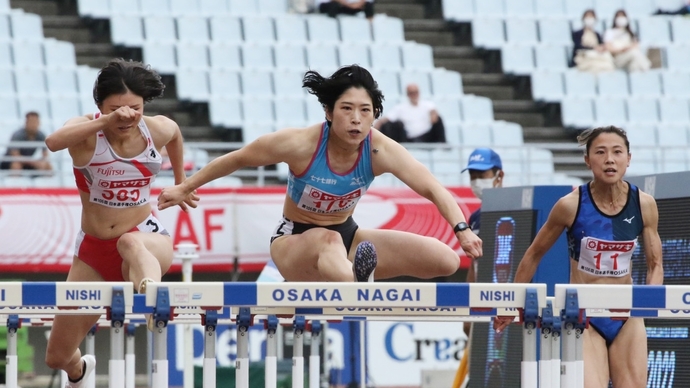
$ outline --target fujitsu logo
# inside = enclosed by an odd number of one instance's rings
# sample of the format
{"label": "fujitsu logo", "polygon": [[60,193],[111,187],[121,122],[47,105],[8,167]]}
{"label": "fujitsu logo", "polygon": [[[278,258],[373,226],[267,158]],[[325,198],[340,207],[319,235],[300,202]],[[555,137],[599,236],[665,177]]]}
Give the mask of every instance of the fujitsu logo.
{"label": "fujitsu logo", "polygon": [[101,168],[98,168],[97,173],[106,176],[117,176],[124,175],[125,171],[126,170],[116,170],[111,166],[105,169]]}

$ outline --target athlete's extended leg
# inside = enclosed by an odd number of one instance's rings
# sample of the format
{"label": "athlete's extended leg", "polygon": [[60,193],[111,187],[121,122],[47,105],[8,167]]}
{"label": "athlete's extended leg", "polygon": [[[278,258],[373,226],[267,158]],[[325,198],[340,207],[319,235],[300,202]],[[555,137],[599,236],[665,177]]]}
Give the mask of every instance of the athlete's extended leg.
{"label": "athlete's extended leg", "polygon": [[312,228],[301,234],[284,236],[277,239],[271,244],[271,255],[282,276],[288,281],[353,281],[352,262],[347,259],[347,252],[340,233],[323,228]]}
{"label": "athlete's extended leg", "polygon": [[609,380],[609,373],[607,347],[605,339],[591,326],[584,331],[583,346],[584,368],[584,388],[607,388]]}
{"label": "athlete's extended leg", "polygon": [[[56,315],[51,330],[46,351],[46,364],[53,369],[61,369],[66,371],[70,379],[77,380],[82,376],[83,368],[82,356],[78,346],[86,336],[88,332],[98,320],[101,315]],[[102,277],[94,270],[75,256],[67,280],[76,282],[83,281],[103,281]]]}
{"label": "athlete's extended leg", "polygon": [[122,274],[124,279],[133,282],[137,289],[143,279],[148,278],[154,281],[158,282],[171,266],[173,255],[173,245],[170,237],[158,233],[140,232],[130,232],[122,235],[117,243],[117,249],[123,259]]}
{"label": "athlete's extended leg", "polygon": [[[353,247],[363,241],[371,241],[376,249],[378,260],[375,275],[375,279],[383,279],[400,276],[412,276],[425,279],[441,276],[448,276],[454,274],[459,269],[459,256],[447,245],[434,238],[418,235],[413,233],[391,230],[385,230],[363,229],[359,228],[356,232]],[[350,261],[354,256],[354,250],[350,250]]]}
{"label": "athlete's extended leg", "polygon": [[648,360],[647,339],[646,332],[642,318],[630,318],[623,326],[615,339],[609,348],[609,362],[611,379],[615,388],[622,387],[641,388],[647,386],[647,370]]}

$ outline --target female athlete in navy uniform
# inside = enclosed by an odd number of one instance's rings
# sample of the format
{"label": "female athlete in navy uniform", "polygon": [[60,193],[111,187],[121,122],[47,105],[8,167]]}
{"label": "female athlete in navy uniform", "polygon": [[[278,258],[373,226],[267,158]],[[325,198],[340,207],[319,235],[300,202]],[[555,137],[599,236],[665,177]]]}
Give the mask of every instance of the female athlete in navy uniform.
{"label": "female athlete in navy uniform", "polygon": [[451,248],[436,239],[400,231],[360,229],[352,218],[352,212],[376,175],[391,172],[416,192],[432,201],[453,229],[468,257],[482,256],[481,240],[468,228],[461,210],[453,197],[420,162],[414,159],[404,147],[372,128],[373,121],[381,114],[383,96],[372,76],[366,69],[353,65],[338,70],[327,79],[313,71],[306,72],[303,84],[325,108],[326,122],[299,129],[284,129],[261,137],[244,147],[216,159],[179,185],[164,189],[159,196],[159,210],[178,204],[198,187],[247,166],[260,166],[286,162],[290,169],[283,215],[271,240],[271,256],[282,276],[289,281],[371,281],[374,275],[378,279],[405,275],[426,278],[453,274],[458,269],[459,257]]}
{"label": "female athlete in navy uniform", "polygon": [[[622,129],[612,126],[587,129],[578,138],[581,145],[585,145],[585,162],[593,174],[593,180],[563,197],[556,203],[544,225],[522,259],[515,276],[514,283],[526,283],[531,280],[542,257],[566,228],[569,242],[570,268],[570,282],[576,284],[631,284],[632,255],[637,245],[638,236],[642,235],[647,265],[646,283],[656,285],[663,284],[662,252],[660,239],[657,231],[658,213],[655,199],[622,179],[631,160],[627,136]],[[624,321],[607,318],[592,318],[584,336],[584,386],[607,388],[610,379],[615,387],[645,387],[647,383],[647,338],[643,320],[639,318],[630,318]],[[494,329],[500,332],[513,320],[505,318],[497,318],[494,322]]]}
{"label": "female athlete in navy uniform", "polygon": [[[75,178],[82,204],[81,230],[77,237],[73,262],[66,281],[132,281],[142,293],[148,281],[159,281],[170,266],[173,256],[173,246],[169,233],[153,215],[150,203],[150,187],[161,167],[161,149],[164,145],[168,151],[177,184],[185,180],[183,165],[183,141],[178,125],[164,116],[143,117],[144,104],[162,95],[164,86],[157,74],[141,63],[116,59],[105,65],[98,74],[93,93],[99,112],[70,119],[64,125],[46,139],[46,145],[52,151],[68,149],[73,161]],[[95,368],[95,358],[90,355],[81,356],[78,346],[100,316],[56,315],[46,351],[46,362],[49,367],[66,371],[69,378],[68,387],[81,387]],[[193,205],[197,197],[191,193],[181,200],[181,208],[186,209],[186,204]]]}

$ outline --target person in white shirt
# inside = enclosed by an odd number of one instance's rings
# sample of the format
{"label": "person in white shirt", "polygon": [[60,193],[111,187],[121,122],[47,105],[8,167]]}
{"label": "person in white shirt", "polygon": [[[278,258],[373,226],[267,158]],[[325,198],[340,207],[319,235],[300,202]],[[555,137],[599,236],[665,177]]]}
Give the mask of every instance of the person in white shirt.
{"label": "person in white shirt", "polygon": [[434,143],[438,142],[445,143],[445,130],[441,119],[436,110],[436,106],[433,102],[426,100],[421,100],[418,84],[410,83],[406,89],[408,101],[402,102],[394,107],[380,119],[375,122],[374,127],[393,139],[399,142],[417,142]]}
{"label": "person in white shirt", "polygon": [[624,10],[619,10],[615,13],[614,20],[614,27],[606,31],[604,37],[605,48],[613,55],[616,68],[623,69],[629,71],[645,71],[651,69],[651,62],[640,48],[636,37],[630,28],[629,24],[629,20]]}
{"label": "person in white shirt", "polygon": [[326,14],[331,17],[335,17],[339,14],[355,15],[360,12],[364,12],[366,18],[371,21],[374,15],[373,0],[316,0],[316,7],[319,13]]}

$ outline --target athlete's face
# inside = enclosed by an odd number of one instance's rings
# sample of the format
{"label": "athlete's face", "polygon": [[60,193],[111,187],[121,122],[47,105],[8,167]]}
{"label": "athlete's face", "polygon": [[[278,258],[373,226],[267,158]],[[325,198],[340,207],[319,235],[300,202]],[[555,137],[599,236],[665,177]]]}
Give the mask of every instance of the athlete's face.
{"label": "athlete's face", "polygon": [[[143,116],[144,104],[143,97],[137,95],[128,90],[125,94],[112,94],[105,98],[99,108],[102,114],[105,115],[112,113],[122,107],[126,107],[132,110],[137,111]],[[114,127],[109,129],[115,132],[126,132],[123,130],[128,130],[137,125],[139,123],[135,123],[127,128],[122,128]]]}
{"label": "athlete's face", "polygon": [[614,183],[623,177],[630,162],[631,156],[622,137],[614,133],[601,133],[591,143],[588,154],[585,157],[585,162],[592,171],[595,178],[610,183]]}
{"label": "athlete's face", "polygon": [[372,100],[367,91],[363,88],[351,87],[342,94],[335,104],[332,112],[326,110],[326,117],[332,124],[332,129],[339,138],[347,142],[359,144],[369,133],[374,120],[374,114]]}

